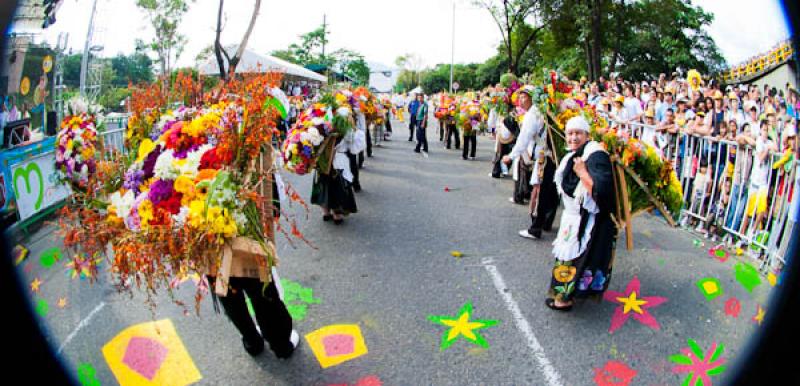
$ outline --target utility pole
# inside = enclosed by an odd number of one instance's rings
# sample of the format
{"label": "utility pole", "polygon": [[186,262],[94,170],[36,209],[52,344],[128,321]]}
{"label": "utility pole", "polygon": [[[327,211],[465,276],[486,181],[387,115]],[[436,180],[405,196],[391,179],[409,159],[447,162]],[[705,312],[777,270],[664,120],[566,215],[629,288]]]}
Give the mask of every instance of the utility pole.
{"label": "utility pole", "polygon": [[327,62],[325,59],[325,55],[326,33],[326,26],[327,28],[326,19],[326,14],[323,14],[323,24],[322,49],[322,59],[325,66],[326,72],[326,79],[327,77],[329,82],[330,81],[329,76],[329,67]]}
{"label": "utility pole", "polygon": [[454,56],[455,34],[455,0],[453,3],[453,11],[452,32],[451,55],[450,76],[449,89],[449,93],[452,94],[453,90],[453,74]]}

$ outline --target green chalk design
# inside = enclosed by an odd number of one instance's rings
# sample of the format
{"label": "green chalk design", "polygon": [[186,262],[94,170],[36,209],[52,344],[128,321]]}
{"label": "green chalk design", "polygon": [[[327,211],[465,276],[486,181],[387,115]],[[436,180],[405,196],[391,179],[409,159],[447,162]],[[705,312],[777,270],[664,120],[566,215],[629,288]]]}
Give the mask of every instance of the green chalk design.
{"label": "green chalk design", "polygon": [[101,386],[100,381],[96,377],[96,371],[93,366],[89,363],[84,362],[80,364],[77,369],[78,377],[79,381],[82,386]]}
{"label": "green chalk design", "polygon": [[761,280],[758,271],[752,265],[745,263],[737,263],[735,266],[735,278],[748,292],[752,292],[754,288],[761,284]]}
{"label": "green chalk design", "polygon": [[320,304],[321,300],[313,297],[313,289],[304,287],[300,283],[285,279],[281,279],[281,285],[284,291],[284,302],[286,305],[288,311],[294,320],[304,320],[307,314],[309,304]]}
{"label": "green chalk design", "polygon": [[61,259],[61,252],[59,248],[55,247],[46,250],[41,253],[40,258],[40,262],[42,266],[46,268],[50,268],[54,264]]}

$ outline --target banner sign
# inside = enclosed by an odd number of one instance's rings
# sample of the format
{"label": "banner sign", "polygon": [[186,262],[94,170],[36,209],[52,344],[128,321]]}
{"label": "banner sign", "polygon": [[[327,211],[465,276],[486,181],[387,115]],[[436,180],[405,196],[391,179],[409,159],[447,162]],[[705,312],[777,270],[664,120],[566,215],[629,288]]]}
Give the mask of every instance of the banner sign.
{"label": "banner sign", "polygon": [[55,168],[55,152],[47,152],[11,166],[12,185],[20,220],[24,220],[45,209],[65,199],[70,195],[71,191],[67,185],[59,183],[57,170]]}

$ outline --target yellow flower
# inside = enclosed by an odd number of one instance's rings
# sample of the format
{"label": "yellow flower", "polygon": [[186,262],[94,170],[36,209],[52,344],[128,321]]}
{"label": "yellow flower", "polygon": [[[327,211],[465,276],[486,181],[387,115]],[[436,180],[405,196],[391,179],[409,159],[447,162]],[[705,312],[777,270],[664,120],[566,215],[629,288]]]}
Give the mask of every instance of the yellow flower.
{"label": "yellow flower", "polygon": [[205,200],[194,200],[190,202],[189,207],[188,221],[190,226],[194,228],[200,228],[205,222],[204,211],[205,213]]}
{"label": "yellow flower", "polygon": [[145,139],[139,144],[138,154],[136,162],[142,162],[147,155],[154,150],[156,146],[154,142],[149,139]]}
{"label": "yellow flower", "polygon": [[144,199],[138,208],[138,212],[141,222],[142,228],[146,228],[149,223],[149,221],[153,219],[153,203],[148,199]]}
{"label": "yellow flower", "polygon": [[93,157],[94,153],[94,152],[93,148],[89,147],[85,147],[81,152],[81,156],[82,155],[84,159],[89,159]]}
{"label": "yellow flower", "polygon": [[558,265],[553,271],[553,276],[555,280],[561,283],[566,283],[572,281],[575,276],[576,272],[576,268],[573,266]]}

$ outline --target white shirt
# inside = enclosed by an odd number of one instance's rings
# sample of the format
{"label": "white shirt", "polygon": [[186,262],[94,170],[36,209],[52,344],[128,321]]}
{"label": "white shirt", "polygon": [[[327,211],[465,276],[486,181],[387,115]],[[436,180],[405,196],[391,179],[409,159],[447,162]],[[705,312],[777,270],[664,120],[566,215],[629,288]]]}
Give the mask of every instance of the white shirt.
{"label": "white shirt", "polygon": [[544,122],[541,115],[536,107],[532,106],[525,114],[523,120],[517,140],[509,155],[510,158],[516,158],[521,156],[527,149],[530,143],[536,139],[533,137],[543,137],[544,131],[543,133]]}
{"label": "white shirt", "polygon": [[751,187],[756,188],[763,188],[767,187],[769,171],[769,157],[762,162],[761,160],[757,158],[760,153],[767,150],[771,141],[767,140],[765,141],[760,138],[756,141],[756,146],[754,154],[753,153],[754,160],[750,177]]}
{"label": "white shirt", "polygon": [[627,111],[627,115],[628,119],[631,119],[642,114],[642,109],[640,100],[634,97],[626,97],[623,103],[626,111]]}

